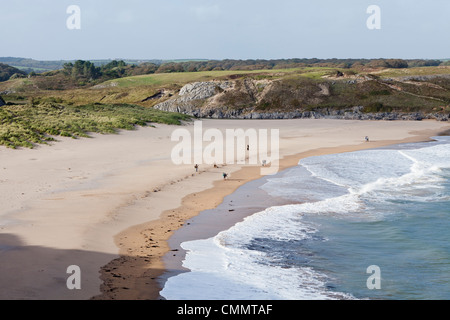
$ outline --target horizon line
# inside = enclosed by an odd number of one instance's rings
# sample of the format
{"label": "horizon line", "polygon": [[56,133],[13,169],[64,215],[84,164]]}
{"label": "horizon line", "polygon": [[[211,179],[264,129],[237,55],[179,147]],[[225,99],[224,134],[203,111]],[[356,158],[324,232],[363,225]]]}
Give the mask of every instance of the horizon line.
{"label": "horizon line", "polygon": [[363,57],[355,58],[354,57],[340,58],[332,57],[328,58],[306,57],[277,58],[126,58],[122,57],[110,58],[93,58],[87,59],[83,58],[65,59],[38,59],[29,57],[11,56],[0,56],[0,59],[4,58],[27,59],[38,61],[74,61],[78,60],[91,61],[103,61],[107,60],[114,61],[126,60],[137,61],[150,61],[154,60],[161,61],[216,61],[233,60],[238,61],[259,60],[264,61],[283,60],[306,59],[310,60],[314,59],[323,60],[386,60],[390,59],[413,60],[450,60],[450,57],[442,58],[412,58],[390,57],[377,57],[367,58]]}

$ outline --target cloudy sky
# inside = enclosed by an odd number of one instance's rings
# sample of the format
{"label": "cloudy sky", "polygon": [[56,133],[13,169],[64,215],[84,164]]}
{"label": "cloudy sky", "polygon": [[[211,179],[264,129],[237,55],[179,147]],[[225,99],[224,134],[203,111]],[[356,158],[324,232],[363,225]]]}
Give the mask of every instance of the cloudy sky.
{"label": "cloudy sky", "polygon": [[[331,58],[450,58],[450,42],[448,38],[450,30],[450,0],[415,1],[411,0],[252,0],[41,0],[0,0],[0,56],[28,57],[41,60],[126,58],[131,59],[226,59]],[[69,5],[77,5],[81,10],[81,29],[68,30],[66,22],[70,15],[66,12]],[[381,10],[381,29],[370,30],[365,23],[371,15],[366,12],[369,5],[378,5]]]}

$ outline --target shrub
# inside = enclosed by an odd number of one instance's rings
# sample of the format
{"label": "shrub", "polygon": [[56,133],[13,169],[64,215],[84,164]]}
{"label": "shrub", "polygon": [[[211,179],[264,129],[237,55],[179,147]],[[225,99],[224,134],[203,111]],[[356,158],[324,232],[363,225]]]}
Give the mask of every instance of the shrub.
{"label": "shrub", "polygon": [[388,112],[392,112],[392,108],[387,106],[384,106],[382,103],[378,102],[374,102],[370,103],[365,106],[364,107],[362,111],[366,113],[371,113]]}

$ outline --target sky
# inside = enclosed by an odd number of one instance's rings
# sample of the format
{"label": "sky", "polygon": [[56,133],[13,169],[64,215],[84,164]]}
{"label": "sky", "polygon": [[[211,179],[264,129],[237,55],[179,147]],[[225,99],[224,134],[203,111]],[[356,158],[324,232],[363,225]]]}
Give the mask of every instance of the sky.
{"label": "sky", "polygon": [[[109,59],[275,59],[302,58],[368,58],[441,59],[450,58],[450,0],[417,1],[413,0],[242,0],[40,0],[0,0],[0,56],[22,57],[40,60]],[[69,29],[66,22],[73,15],[67,12],[67,8],[72,5],[80,7],[80,29]],[[369,29],[366,22],[373,15],[366,10],[373,4],[380,8],[380,29]]]}

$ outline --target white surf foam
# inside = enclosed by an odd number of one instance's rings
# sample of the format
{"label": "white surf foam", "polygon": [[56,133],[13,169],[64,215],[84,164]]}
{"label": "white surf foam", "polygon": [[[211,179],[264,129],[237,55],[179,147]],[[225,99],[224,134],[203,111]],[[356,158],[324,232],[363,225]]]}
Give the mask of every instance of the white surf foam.
{"label": "white surf foam", "polygon": [[181,245],[188,253],[183,263],[191,272],[181,274],[168,279],[160,294],[167,299],[191,299],[196,300],[219,299],[244,300],[248,299],[271,300],[281,299],[286,300],[313,299],[351,298],[347,295],[327,292],[326,287],[327,276],[307,267],[283,267],[276,264],[271,264],[270,259],[264,252],[248,249],[247,245],[254,239],[260,237],[279,240],[297,239],[306,239],[316,232],[316,228],[302,223],[297,211],[298,205],[273,207],[248,217],[242,222],[210,239],[186,242]]}
{"label": "white surf foam", "polygon": [[[245,219],[231,228],[210,239],[186,242],[181,245],[188,252],[183,265],[192,271],[169,278],[161,294],[167,299],[343,299],[354,298],[344,293],[334,293],[326,289],[326,284],[329,279],[323,274],[308,267],[279,265],[263,251],[249,249],[249,245],[256,239],[266,239],[280,241],[299,240],[311,241],[320,227],[306,222],[302,217],[306,215],[329,215],[370,219],[379,219],[378,212],[373,212],[367,207],[376,202],[385,202],[389,206],[389,201],[419,199],[423,201],[441,200],[436,189],[441,187],[443,170],[450,168],[450,144],[442,144],[424,148],[401,150],[371,150],[303,159],[299,164],[308,170],[311,176],[346,189],[346,194],[333,196],[313,202],[268,208]],[[296,196],[295,185],[300,185],[309,179],[303,174],[295,175],[295,171],[291,171],[293,175],[270,179],[263,188],[270,194],[279,196],[284,187],[288,186],[290,196]],[[315,187],[321,185],[314,182]]]}

